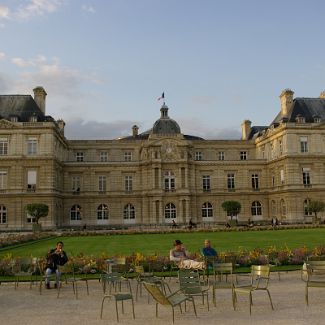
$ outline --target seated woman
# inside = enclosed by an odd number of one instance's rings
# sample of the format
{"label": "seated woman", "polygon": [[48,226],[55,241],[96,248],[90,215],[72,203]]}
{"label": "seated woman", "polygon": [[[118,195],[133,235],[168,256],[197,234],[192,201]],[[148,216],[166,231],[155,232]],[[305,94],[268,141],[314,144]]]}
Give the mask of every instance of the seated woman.
{"label": "seated woman", "polygon": [[196,261],[189,258],[188,253],[180,240],[175,240],[174,243],[174,248],[170,250],[170,261],[172,261],[176,262],[176,263],[179,268],[194,269],[205,269],[205,263]]}

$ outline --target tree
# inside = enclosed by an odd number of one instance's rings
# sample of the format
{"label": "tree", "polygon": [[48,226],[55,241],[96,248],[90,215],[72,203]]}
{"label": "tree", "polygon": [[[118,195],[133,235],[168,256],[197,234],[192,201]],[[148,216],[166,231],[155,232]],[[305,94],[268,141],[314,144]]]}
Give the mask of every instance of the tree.
{"label": "tree", "polygon": [[32,203],[34,204],[29,204],[26,206],[26,210],[30,216],[34,218],[35,219],[35,223],[38,224],[39,219],[47,216],[49,211],[49,207],[45,204],[37,203]]}
{"label": "tree", "polygon": [[237,217],[241,210],[241,205],[239,202],[235,201],[226,201],[222,203],[222,206],[223,210],[227,212],[227,215],[230,215],[232,221],[233,216]]}
{"label": "tree", "polygon": [[307,208],[310,213],[314,213],[314,222],[320,221],[318,218],[317,213],[322,212],[325,210],[325,203],[321,201],[315,200],[310,200],[308,204]]}

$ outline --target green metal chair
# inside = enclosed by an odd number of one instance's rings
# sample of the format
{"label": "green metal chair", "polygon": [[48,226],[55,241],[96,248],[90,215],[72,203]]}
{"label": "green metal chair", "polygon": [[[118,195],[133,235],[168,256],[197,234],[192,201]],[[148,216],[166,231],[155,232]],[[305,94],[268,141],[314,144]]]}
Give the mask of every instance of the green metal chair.
{"label": "green metal chair", "polygon": [[14,275],[14,279],[15,289],[17,289],[19,284],[22,280],[28,280],[30,283],[30,289],[32,288],[32,284],[36,281],[37,266],[38,260],[37,258],[28,257],[26,258],[20,258],[12,260],[11,263],[12,272]]}
{"label": "green metal chair", "polygon": [[305,263],[306,269],[306,277],[305,284],[306,282],[305,291],[305,301],[308,307],[309,303],[309,299],[308,295],[309,291],[309,288],[325,288],[325,260],[321,260],[315,261],[317,260],[310,261],[310,260]]}
{"label": "green metal chair", "polygon": [[249,294],[249,301],[250,315],[251,313],[251,307],[253,303],[252,300],[252,293],[256,291],[266,291],[268,295],[270,302],[272,310],[274,309],[270,293],[268,287],[270,276],[270,267],[267,265],[251,265],[251,270],[250,285],[234,285],[233,292],[233,307],[236,311],[237,295],[238,293]]}
{"label": "green metal chair", "polygon": [[196,318],[197,316],[195,304],[193,297],[185,295],[179,290],[167,296],[164,293],[161,289],[157,284],[144,282],[143,284],[146,289],[151,295],[156,302],[156,317],[158,317],[158,305],[160,304],[164,306],[168,306],[172,308],[172,318],[173,324],[175,319],[174,311],[174,307],[179,306],[180,308],[181,314],[182,312],[181,304],[191,300]]}
{"label": "green metal chair", "polygon": [[101,311],[100,317],[102,320],[104,300],[105,301],[108,298],[112,299],[112,297],[115,301],[116,314],[117,318],[117,322],[119,322],[118,303],[119,302],[121,302],[122,306],[122,313],[124,313],[124,301],[127,300],[131,300],[132,305],[133,319],[135,319],[134,304],[132,293],[122,292],[115,292],[115,293],[104,295],[103,300],[102,298]]}
{"label": "green metal chair", "polygon": [[233,298],[233,291],[235,280],[235,278],[233,272],[233,264],[231,263],[214,263],[213,267],[214,271],[214,277],[212,281],[209,277],[209,283],[212,287],[213,297],[213,301],[215,307],[216,305],[216,290],[223,289],[231,289],[232,296]]}
{"label": "green metal chair", "polygon": [[187,296],[190,297],[201,296],[203,304],[204,304],[204,299],[205,295],[207,299],[207,307],[209,311],[209,299],[208,294],[209,286],[206,286],[202,285],[202,284],[198,270],[186,269],[180,269],[178,272],[178,276],[180,287],[181,292]]}

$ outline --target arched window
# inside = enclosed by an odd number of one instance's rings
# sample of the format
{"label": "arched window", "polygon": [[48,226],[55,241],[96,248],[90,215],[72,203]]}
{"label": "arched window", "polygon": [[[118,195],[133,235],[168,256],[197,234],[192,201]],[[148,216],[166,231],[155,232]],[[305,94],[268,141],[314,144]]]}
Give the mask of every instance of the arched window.
{"label": "arched window", "polygon": [[166,192],[171,191],[175,191],[175,177],[173,172],[169,171],[168,171],[164,173],[164,188]]}
{"label": "arched window", "polygon": [[5,206],[4,205],[0,205],[0,224],[4,224],[7,223],[7,211]]}
{"label": "arched window", "polygon": [[285,217],[284,218],[286,217],[286,212],[287,214],[286,209],[286,204],[284,200],[282,198],[280,202],[280,207],[281,217]]}
{"label": "arched window", "polygon": [[251,208],[251,212],[252,216],[261,216],[262,214],[262,207],[260,202],[258,201],[254,201],[252,204]]}
{"label": "arched window", "polygon": [[304,216],[312,216],[313,214],[309,209],[309,207],[310,199],[306,199],[305,201],[304,199]]}
{"label": "arched window", "polygon": [[167,205],[166,203],[165,210],[165,218],[168,219],[175,219],[176,217],[176,206],[172,203],[168,203]]}
{"label": "arched window", "polygon": [[135,219],[135,207],[131,204],[127,204],[124,208],[123,214],[123,218],[126,219]]}
{"label": "arched window", "polygon": [[81,220],[81,206],[77,205],[73,205],[71,208],[70,213],[70,220],[72,221]]}
{"label": "arched window", "polygon": [[107,220],[109,215],[108,206],[106,204],[102,204],[98,206],[97,211],[97,220]]}
{"label": "arched window", "polygon": [[204,204],[203,202],[202,209],[202,218],[211,217],[213,217],[213,211],[212,204],[209,202],[205,202]]}

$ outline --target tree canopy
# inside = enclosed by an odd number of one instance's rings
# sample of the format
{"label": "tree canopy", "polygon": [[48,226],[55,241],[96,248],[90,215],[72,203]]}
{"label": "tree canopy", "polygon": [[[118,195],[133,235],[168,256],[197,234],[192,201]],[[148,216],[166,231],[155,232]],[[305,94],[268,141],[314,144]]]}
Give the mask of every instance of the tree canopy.
{"label": "tree canopy", "polygon": [[241,206],[240,202],[236,201],[224,201],[222,204],[222,206],[223,210],[227,212],[227,214],[231,216],[231,219],[233,216],[237,216],[240,212],[241,210]]}
{"label": "tree canopy", "polygon": [[35,219],[36,224],[38,224],[39,219],[47,216],[49,211],[49,207],[45,204],[39,203],[31,203],[33,204],[28,204],[26,207],[26,209],[29,215]]}

